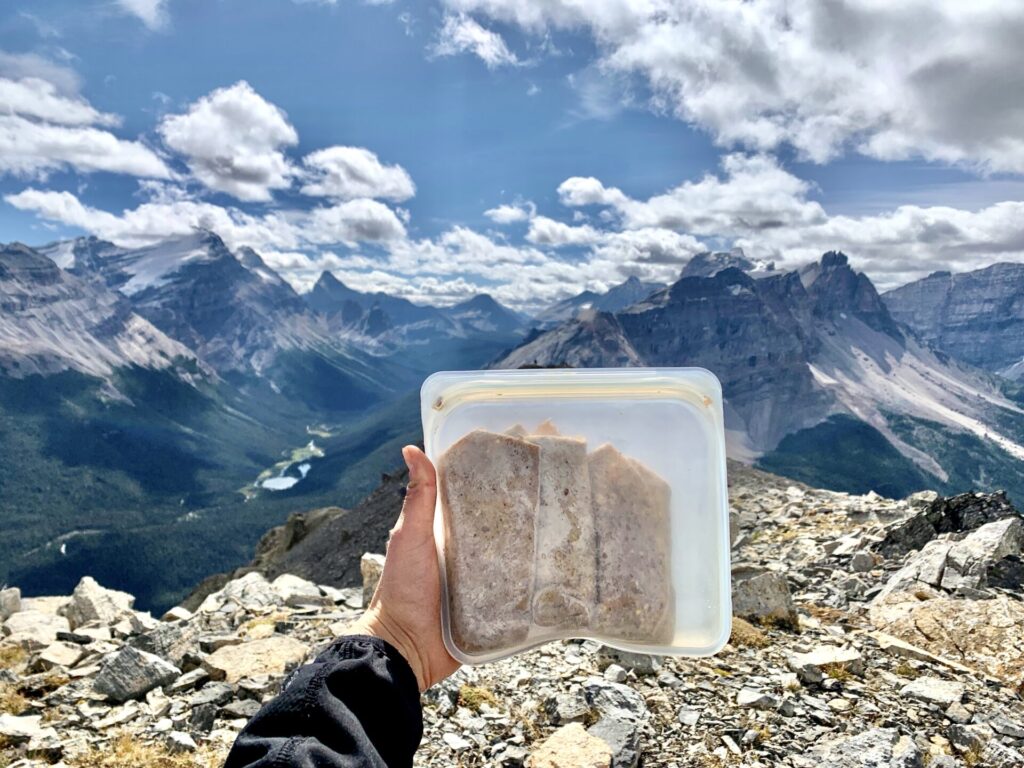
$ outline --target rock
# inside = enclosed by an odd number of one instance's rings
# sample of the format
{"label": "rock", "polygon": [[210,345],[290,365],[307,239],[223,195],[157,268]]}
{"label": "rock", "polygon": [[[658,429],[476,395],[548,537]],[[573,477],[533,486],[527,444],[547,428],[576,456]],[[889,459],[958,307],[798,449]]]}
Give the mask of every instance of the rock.
{"label": "rock", "polygon": [[290,574],[282,574],[272,582],[272,586],[280,593],[285,605],[292,606],[312,605],[327,606],[334,604],[334,600],[324,595],[316,584],[306,580]]}
{"label": "rock", "polygon": [[21,611],[38,611],[54,615],[63,615],[66,608],[70,601],[70,598],[66,596],[39,596],[35,597],[22,597],[21,602]]}
{"label": "rock", "polygon": [[362,603],[363,607],[368,606],[371,600],[383,570],[385,559],[383,555],[368,552],[363,554],[360,561],[360,572],[362,577],[363,587],[363,598]]}
{"label": "rock", "polygon": [[155,655],[127,646],[105,661],[93,684],[93,690],[113,701],[120,702],[139,698],[154,688],[172,683],[181,673],[177,667]]}
{"label": "rock", "polygon": [[894,728],[873,728],[858,734],[826,742],[811,749],[808,755],[810,761],[806,764],[821,768],[923,768],[923,756],[912,740],[903,736]]}
{"label": "rock", "polygon": [[965,708],[959,701],[955,701],[948,707],[944,713],[945,717],[954,723],[965,724],[969,723],[973,717],[972,713]]}
{"label": "rock", "polygon": [[196,743],[190,735],[184,732],[178,731],[172,731],[166,735],[165,742],[168,752],[172,754],[194,753],[198,748]]}
{"label": "rock", "polygon": [[875,566],[875,559],[869,552],[860,551],[853,554],[850,560],[850,570],[856,573],[863,573],[871,571]]}
{"label": "rock", "polygon": [[186,655],[198,648],[199,626],[185,622],[169,623],[164,622],[158,625],[152,629],[131,639],[130,644],[139,649],[159,656],[180,667]]}
{"label": "rock", "polygon": [[192,708],[188,722],[190,730],[195,733],[206,734],[210,732],[213,728],[218,710],[218,705],[211,703],[205,703]]}
{"label": "rock", "polygon": [[855,675],[862,675],[864,668],[861,654],[853,648],[840,648],[832,646],[820,646],[807,653],[792,654],[787,659],[787,665],[799,676],[802,681],[809,683],[820,683],[831,668],[843,668],[848,672]]}
{"label": "rock", "polygon": [[189,706],[193,708],[207,704],[214,704],[218,706],[224,705],[231,701],[234,695],[234,690],[231,685],[223,682],[209,682],[189,698]]}
{"label": "rock", "polygon": [[544,708],[550,721],[556,725],[585,720],[590,712],[590,706],[582,691],[578,688],[567,693],[560,693],[550,697],[544,702]]}
{"label": "rock", "polygon": [[922,676],[905,685],[900,691],[901,696],[945,707],[960,701],[963,697],[965,690],[964,684],[932,677]]}
{"label": "rock", "polygon": [[767,710],[772,710],[777,708],[780,702],[778,698],[770,694],[759,690],[748,688],[742,688],[738,693],[736,699],[737,705],[744,708],[749,708]]}
{"label": "rock", "polygon": [[634,768],[639,764],[640,748],[639,727],[635,721],[626,718],[608,717],[603,716],[586,731],[592,736],[598,737],[607,744],[611,752],[611,768]]}
{"label": "rock", "polygon": [[689,726],[695,726],[698,722],[700,718],[700,711],[689,707],[684,706],[679,709],[677,713],[677,719],[681,724]]}
{"label": "rock", "polygon": [[280,601],[280,595],[261,573],[253,571],[229,582],[221,589],[207,596],[196,611],[200,613],[210,613],[219,611],[226,607],[249,611],[253,611],[274,606]]}
{"label": "rock", "polygon": [[12,743],[23,743],[46,732],[46,728],[41,725],[42,716],[38,715],[15,716],[7,713],[0,713],[0,740],[7,740]]}
{"label": "rock", "polygon": [[663,657],[625,651],[602,645],[598,651],[598,666],[616,664],[627,670],[631,670],[638,675],[645,675],[656,674],[663,664]]}
{"label": "rock", "polygon": [[267,638],[253,640],[240,645],[225,646],[206,657],[203,663],[204,667],[215,680],[225,680],[229,683],[234,683],[245,677],[271,674],[280,675],[289,669],[302,662],[309,652],[309,646],[291,637],[282,635],[274,635]]}
{"label": "rock", "polygon": [[560,728],[535,747],[527,762],[528,768],[607,768],[611,765],[612,753],[610,747],[600,738],[588,733],[579,723],[573,723]]}
{"label": "rock", "polygon": [[35,663],[36,668],[43,670],[65,667],[72,667],[86,654],[81,645],[58,641],[48,646],[38,654]]}
{"label": "rock", "polygon": [[178,694],[190,690],[199,686],[206,682],[210,677],[208,672],[204,669],[200,667],[183,674],[166,688],[170,694]]}
{"label": "rock", "polygon": [[933,653],[1008,681],[1019,681],[1024,673],[1024,604],[1003,596],[987,600],[967,600],[942,597],[920,601],[914,594],[898,593],[872,604],[869,613],[870,620],[876,628]]}
{"label": "rock", "polygon": [[985,524],[960,541],[953,543],[949,550],[940,585],[944,590],[951,591],[967,588],[976,589],[988,586],[988,570],[1007,557],[1019,555],[1024,545],[1024,522],[1018,517]]}
{"label": "rock", "polygon": [[938,498],[924,510],[892,526],[875,549],[885,557],[894,558],[905,555],[913,550],[920,550],[939,534],[972,531],[986,524],[1007,518],[1020,517],[1018,513],[1002,491],[991,494],[978,494],[968,493],[946,498]]}
{"label": "rock", "polygon": [[135,598],[130,594],[102,587],[92,577],[84,576],[73,592],[65,613],[72,629],[95,621],[104,625],[110,625],[131,614]]}
{"label": "rock", "polygon": [[258,702],[250,699],[232,701],[221,707],[219,712],[221,716],[235,718],[239,718],[248,720],[252,717],[260,710],[261,706]]}
{"label": "rock", "polygon": [[473,743],[459,735],[451,732],[447,732],[443,735],[442,739],[449,748],[456,752],[464,751],[474,746]]}
{"label": "rock", "polygon": [[625,669],[617,664],[611,664],[603,671],[604,678],[612,682],[621,683],[625,681],[627,677],[627,673]]}
{"label": "rock", "polygon": [[772,571],[736,567],[733,571],[732,598],[734,615],[749,619],[767,619],[789,624],[795,623],[795,611],[786,578],[782,574]]}
{"label": "rock", "polygon": [[56,641],[58,632],[66,632],[70,630],[70,626],[66,618],[38,610],[32,609],[23,609],[9,617],[3,625],[3,629],[7,636],[6,642],[20,646],[28,650],[41,650]]}
{"label": "rock", "polygon": [[1011,720],[1001,713],[996,713],[985,716],[985,721],[995,732],[1013,739],[1021,740],[1024,739],[1024,725]]}
{"label": "rock", "polygon": [[643,697],[630,687],[625,685],[606,681],[600,678],[592,677],[586,680],[584,684],[584,694],[589,705],[597,710],[602,717],[609,717],[615,719],[639,720],[647,716],[647,709]]}
{"label": "rock", "polygon": [[22,608],[20,588],[12,587],[0,590],[0,622],[6,621],[13,614],[19,612]]}
{"label": "rock", "polygon": [[162,621],[176,622],[179,621],[187,621],[191,619],[193,615],[193,613],[182,606],[175,606],[166,611],[161,618]]}

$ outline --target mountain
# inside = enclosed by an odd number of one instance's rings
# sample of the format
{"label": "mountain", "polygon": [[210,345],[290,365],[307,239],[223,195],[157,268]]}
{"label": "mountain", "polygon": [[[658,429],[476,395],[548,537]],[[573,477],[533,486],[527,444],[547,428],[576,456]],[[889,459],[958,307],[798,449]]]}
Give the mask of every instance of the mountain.
{"label": "mountain", "polygon": [[911,328],[925,341],[955,357],[982,368],[1016,379],[1024,378],[1024,264],[998,263],[985,268],[965,273],[936,272],[922,279],[885,293],[882,297],[892,317]]}
{"label": "mountain", "polygon": [[378,356],[397,361],[425,376],[437,370],[478,368],[521,341],[528,327],[525,317],[502,305],[488,295],[482,294],[450,307],[437,307],[415,304],[405,299],[380,292],[363,293],[350,288],[326,270],[321,275],[311,291],[303,296],[308,307],[340,334],[349,334],[354,343],[363,343]]}
{"label": "mountain", "polygon": [[501,304],[488,294],[479,294],[465,301],[443,309],[442,312],[468,334],[513,336],[522,334],[525,330],[527,322],[525,317]]}
{"label": "mountain", "polygon": [[727,252],[714,252],[706,251],[695,255],[689,260],[681,273],[681,277],[711,277],[724,269],[735,268],[748,273],[770,273],[775,271],[774,263],[753,260],[747,257],[742,248],[737,247]]}
{"label": "mountain", "polygon": [[661,284],[642,281],[632,275],[624,282],[611,288],[603,294],[587,290],[566,299],[559,301],[537,314],[533,319],[534,324],[541,328],[548,328],[570,319],[582,310],[591,309],[603,312],[618,312],[635,303],[647,298],[650,294],[663,287]]}
{"label": "mountain", "polygon": [[134,311],[129,301],[117,293],[63,271],[50,259],[24,245],[13,243],[0,248],[0,372],[9,376],[45,375],[71,370],[103,378],[109,377],[116,368],[134,366],[147,369],[198,368],[196,355],[185,346],[169,337]]}
{"label": "mountain", "polygon": [[949,490],[1004,483],[1023,496],[1024,484],[1019,462],[1024,456],[1024,410],[1002,392],[996,379],[937,353],[901,331],[867,277],[852,270],[844,254],[827,252],[820,261],[801,270],[756,277],[732,266],[705,276],[691,275],[616,314],[586,314],[528,339],[498,363],[501,368],[540,365],[596,365],[703,366],[721,379],[726,399],[726,423],[730,454],[800,479],[852,491],[876,490],[901,495],[930,484]]}

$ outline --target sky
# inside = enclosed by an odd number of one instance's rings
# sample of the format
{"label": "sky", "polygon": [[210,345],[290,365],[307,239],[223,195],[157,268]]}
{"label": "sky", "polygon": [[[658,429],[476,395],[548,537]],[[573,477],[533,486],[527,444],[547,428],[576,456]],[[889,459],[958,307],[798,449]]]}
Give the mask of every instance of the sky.
{"label": "sky", "polygon": [[326,269],[357,290],[382,291],[444,305],[483,291],[525,310],[586,289],[605,290],[630,276],[670,283],[697,252],[738,247],[755,260],[793,269],[835,248],[885,290],[940,270],[963,271],[1006,260],[1024,261],[1024,45],[1024,5],[1017,0],[832,0],[216,0],[8,0],[0,14],[0,240],[40,244],[89,233],[130,248],[206,227],[233,247],[252,246],[301,292]]}

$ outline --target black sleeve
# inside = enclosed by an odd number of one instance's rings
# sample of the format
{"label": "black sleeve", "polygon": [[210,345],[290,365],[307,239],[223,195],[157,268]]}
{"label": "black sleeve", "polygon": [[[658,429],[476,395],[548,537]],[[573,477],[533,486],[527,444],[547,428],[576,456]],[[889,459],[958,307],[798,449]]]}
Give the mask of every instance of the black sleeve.
{"label": "black sleeve", "polygon": [[298,669],[287,679],[283,691],[261,709],[239,734],[223,768],[349,768],[410,766],[422,736],[422,713],[417,681],[407,662],[393,646],[378,638],[357,636],[340,638],[309,664]]}

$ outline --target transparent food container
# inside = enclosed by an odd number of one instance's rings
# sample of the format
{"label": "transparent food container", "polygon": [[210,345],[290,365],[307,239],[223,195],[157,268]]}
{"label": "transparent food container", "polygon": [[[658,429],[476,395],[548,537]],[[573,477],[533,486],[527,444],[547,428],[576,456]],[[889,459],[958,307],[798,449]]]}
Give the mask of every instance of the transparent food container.
{"label": "transparent food container", "polygon": [[557,638],[590,638],[623,650],[652,654],[705,655],[718,651],[729,637],[731,619],[728,516],[723,412],[720,383],[709,371],[695,368],[549,369],[444,372],[431,375],[420,389],[425,450],[438,469],[438,505],[435,532],[443,584],[442,612],[444,641],[452,656],[464,663],[488,662]]}

